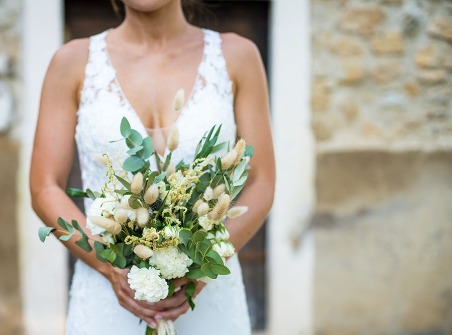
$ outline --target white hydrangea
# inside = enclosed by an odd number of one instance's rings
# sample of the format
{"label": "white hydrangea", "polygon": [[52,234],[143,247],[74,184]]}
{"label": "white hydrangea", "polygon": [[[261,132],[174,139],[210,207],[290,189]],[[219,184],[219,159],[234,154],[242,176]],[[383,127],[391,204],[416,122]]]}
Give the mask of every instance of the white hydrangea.
{"label": "white hydrangea", "polygon": [[227,258],[233,256],[235,252],[235,249],[233,245],[229,242],[221,242],[214,244],[212,248],[223,258]]}
{"label": "white hydrangea", "polygon": [[150,302],[156,302],[161,300],[167,297],[169,288],[167,283],[164,279],[160,277],[160,273],[157,269],[151,268],[147,269],[142,267],[141,269],[134,265],[128,274],[128,282],[131,288],[131,289],[135,291],[135,299],[140,300],[144,300]]}
{"label": "white hydrangea", "polygon": [[116,199],[111,197],[106,198],[98,198],[93,201],[87,212],[87,216],[86,225],[91,231],[93,235],[100,235],[105,233],[105,229],[96,225],[89,220],[89,217],[94,216],[101,216],[109,218],[113,217],[113,212],[116,206]]}
{"label": "white hydrangea", "polygon": [[113,234],[109,233],[110,232],[105,232],[102,236],[102,240],[106,243],[110,244],[114,244],[115,243],[113,238]]}
{"label": "white hydrangea", "polygon": [[163,278],[167,279],[171,279],[183,277],[188,271],[188,268],[193,262],[187,255],[182,252],[176,247],[173,246],[163,249],[154,250],[153,255],[149,258],[149,263],[159,269]]}
{"label": "white hydrangea", "polygon": [[207,215],[202,215],[204,216],[199,217],[198,221],[201,227],[207,231],[210,231],[218,222],[214,220],[209,219]]}

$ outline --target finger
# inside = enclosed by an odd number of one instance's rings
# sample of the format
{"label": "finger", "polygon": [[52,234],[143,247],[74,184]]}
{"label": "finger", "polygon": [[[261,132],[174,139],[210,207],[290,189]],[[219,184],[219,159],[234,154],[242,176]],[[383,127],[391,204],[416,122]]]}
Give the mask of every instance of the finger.
{"label": "finger", "polygon": [[164,310],[169,308],[173,308],[179,306],[185,302],[186,301],[185,292],[184,290],[180,290],[171,297],[166,298],[160,301],[155,303],[152,307],[160,310]]}
{"label": "finger", "polygon": [[175,289],[178,288],[179,288],[187,284],[188,284],[189,280],[190,279],[183,277],[185,278],[178,278],[173,281],[173,282]]}
{"label": "finger", "polygon": [[175,308],[170,309],[166,311],[159,312],[155,315],[155,319],[158,320],[164,319],[167,320],[175,320],[181,315],[187,312],[189,308],[189,304],[185,302],[185,303]]}

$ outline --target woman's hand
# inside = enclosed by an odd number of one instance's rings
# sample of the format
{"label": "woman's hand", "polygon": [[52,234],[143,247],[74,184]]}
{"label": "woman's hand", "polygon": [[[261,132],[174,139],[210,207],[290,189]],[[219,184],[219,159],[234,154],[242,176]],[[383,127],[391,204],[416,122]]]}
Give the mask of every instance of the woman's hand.
{"label": "woman's hand", "polygon": [[112,266],[107,278],[111,283],[117,297],[120,305],[148,324],[148,325],[155,329],[157,324],[155,316],[158,310],[153,303],[137,300],[134,297],[134,291],[129,287],[127,276],[129,269],[120,269]]}
{"label": "woman's hand", "polygon": [[[179,278],[174,281],[175,289],[175,293],[170,297],[160,301],[154,304],[153,307],[159,311],[155,313],[154,318],[156,320],[175,320],[181,315],[187,312],[190,307],[187,301],[185,294],[185,289],[189,282],[192,281],[186,278]],[[206,284],[200,281],[193,281],[195,283],[196,287],[195,293],[193,298],[196,297]]]}

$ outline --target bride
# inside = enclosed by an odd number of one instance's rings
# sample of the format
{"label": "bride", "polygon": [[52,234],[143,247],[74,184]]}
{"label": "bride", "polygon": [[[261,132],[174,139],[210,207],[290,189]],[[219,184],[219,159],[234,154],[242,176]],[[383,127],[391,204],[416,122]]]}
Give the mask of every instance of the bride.
{"label": "bride", "polygon": [[[55,226],[59,216],[85,223],[85,214],[80,212],[65,192],[67,178],[71,167],[75,141],[78,147],[84,188],[100,189],[104,179],[105,169],[96,158],[103,152],[120,159],[127,154],[122,142],[109,143],[120,138],[119,125],[122,117],[127,117],[132,126],[141,133],[153,137],[156,151],[160,153],[165,151],[168,128],[177,127],[180,135],[179,146],[173,154],[175,161],[192,159],[198,139],[215,124],[222,124],[221,141],[234,142],[239,136],[255,148],[249,181],[238,202],[251,208],[247,214],[227,223],[233,245],[239,251],[258,230],[268,213],[273,199],[275,177],[266,80],[261,58],[255,44],[233,33],[220,33],[190,25],[183,14],[181,0],[122,0],[126,15],[121,25],[86,39],[73,40],[60,48],[51,61],[43,86],[31,168],[31,188],[33,208],[46,225]],[[127,282],[127,270],[121,270],[98,260],[93,252],[88,254],[70,240],[65,245],[78,259],[71,288],[66,334],[143,334],[147,324],[154,328],[159,319],[173,319],[179,335],[228,334],[250,334],[251,330],[240,267],[237,256],[230,257],[227,264],[232,273],[206,284],[197,281],[196,309],[191,312],[183,293],[187,280],[182,278],[176,284],[183,289],[171,297],[154,304],[135,300]],[[182,110],[178,113],[171,108],[172,97],[181,88],[188,93]],[[91,200],[86,200],[85,209],[89,206]]]}

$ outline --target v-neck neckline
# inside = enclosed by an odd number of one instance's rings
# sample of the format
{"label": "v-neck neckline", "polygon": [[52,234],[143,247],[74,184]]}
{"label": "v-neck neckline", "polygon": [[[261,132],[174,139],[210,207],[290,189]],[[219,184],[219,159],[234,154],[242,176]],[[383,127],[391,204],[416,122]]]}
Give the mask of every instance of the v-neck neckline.
{"label": "v-neck neckline", "polygon": [[108,49],[107,36],[113,29],[111,28],[104,32],[103,40],[104,44],[104,50],[107,64],[114,73],[114,81],[118,89],[120,95],[126,106],[137,119],[147,135],[148,130],[153,131],[158,130],[162,130],[176,126],[187,108],[193,99],[196,90],[200,82],[201,74],[200,74],[202,65],[205,62],[207,45],[207,29],[201,28],[201,30],[203,33],[203,47],[201,59],[197,67],[194,82],[191,90],[189,95],[186,99],[184,104],[179,113],[176,119],[171,125],[164,127],[156,127],[150,128],[146,127],[137,111],[131,103],[126,95],[118,78],[118,73],[111,60],[110,54]]}

